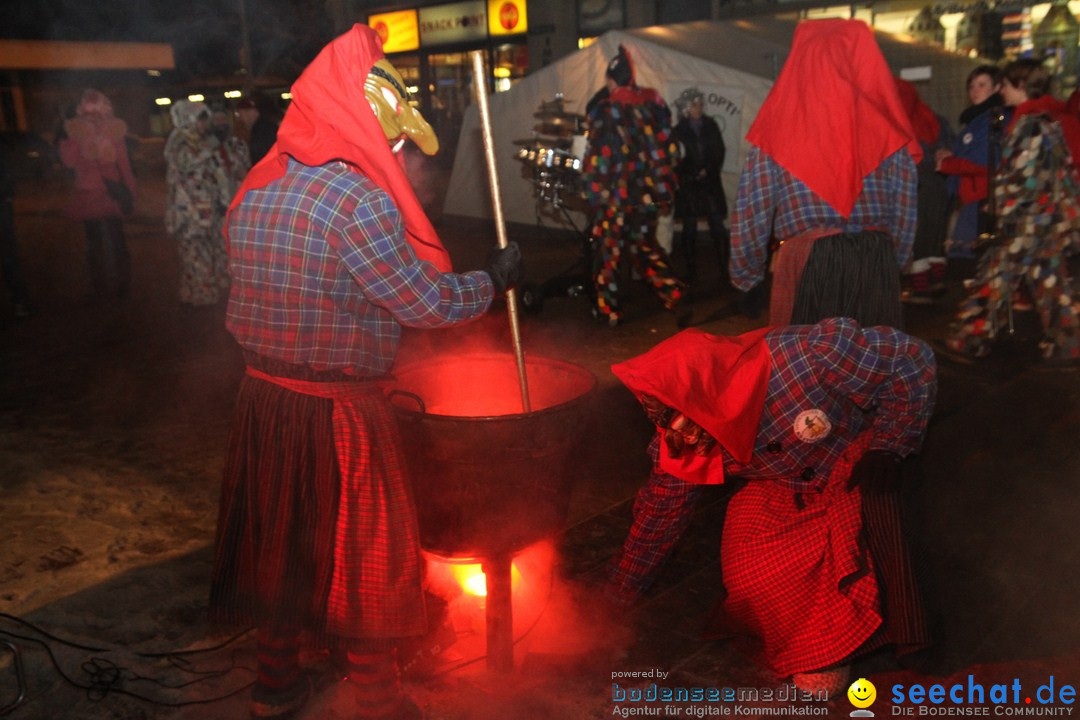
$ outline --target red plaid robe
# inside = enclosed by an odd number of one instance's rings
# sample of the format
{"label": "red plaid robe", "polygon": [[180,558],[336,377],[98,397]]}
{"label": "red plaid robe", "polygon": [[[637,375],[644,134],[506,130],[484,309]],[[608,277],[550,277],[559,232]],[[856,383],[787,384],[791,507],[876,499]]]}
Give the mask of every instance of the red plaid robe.
{"label": "red plaid robe", "polygon": [[833,466],[828,483],[821,493],[802,493],[796,503],[796,492],[771,482],[750,482],[735,494],[728,507],[720,553],[726,594],[714,634],[748,635],[757,639],[755,656],[780,676],[822,668],[841,661],[861,647],[880,626],[879,595],[871,559],[859,537],[862,527],[859,488],[848,491],[844,488],[853,466],[869,444],[872,433],[865,433],[852,443]]}
{"label": "red plaid robe", "polygon": [[210,614],[217,620],[266,626],[299,626],[320,636],[394,638],[420,635],[427,629],[421,583],[420,545],[414,503],[404,470],[401,442],[389,404],[375,383],[306,381],[276,377],[249,368],[240,393],[237,428],[230,442],[218,535],[218,544]]}
{"label": "red plaid robe", "polygon": [[[814,325],[771,329],[763,338],[772,359],[764,408],[756,422],[751,458],[740,463],[728,449],[734,433],[715,429],[720,447],[710,453],[727,474],[750,480],[727,505],[721,554],[727,596],[712,634],[753,637],[756,658],[780,675],[817,670],[888,640],[912,645],[921,640],[921,610],[910,568],[895,558],[871,556],[864,541],[863,522],[893,522],[889,517],[868,516],[858,489],[845,490],[853,465],[869,449],[883,449],[905,456],[919,449],[935,404],[936,370],[932,353],[925,343],[888,327],[861,328],[850,319],[833,318]],[[649,586],[657,570],[686,529],[701,486],[664,472],[658,462],[634,504],[634,523],[622,550],[610,566],[608,594],[618,603],[629,603]],[[618,374],[634,391],[647,391],[681,409],[690,407],[689,417],[710,429],[712,417],[694,415],[723,405],[708,402],[718,389],[698,381],[662,386],[668,395],[642,384],[642,378],[665,379],[664,363],[689,365],[676,378],[698,372],[718,384],[708,353],[688,353],[697,335],[687,330],[624,365]],[[809,442],[796,434],[804,410],[818,410],[833,426],[824,436]],[[887,589],[893,602],[881,603],[874,569],[890,569],[897,587]],[[899,528],[879,528],[890,542],[898,536]],[[873,634],[882,624],[882,604],[889,609],[883,634]],[[627,374],[626,365],[641,369],[641,374]],[[661,434],[651,448],[656,460]],[[720,343],[716,352],[736,345]],[[688,407],[682,397],[695,400]],[[696,395],[709,386],[703,398]]]}

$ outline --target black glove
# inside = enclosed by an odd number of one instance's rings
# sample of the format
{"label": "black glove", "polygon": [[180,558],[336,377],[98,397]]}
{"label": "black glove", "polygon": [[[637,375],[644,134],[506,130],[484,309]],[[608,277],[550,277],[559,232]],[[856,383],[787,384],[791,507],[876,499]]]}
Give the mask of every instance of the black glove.
{"label": "black glove", "polygon": [[747,291],[740,291],[738,301],[738,311],[744,316],[751,319],[755,319],[759,317],[762,307],[762,298],[764,283],[762,282]]}
{"label": "black glove", "polygon": [[847,482],[847,489],[851,490],[858,485],[865,494],[880,494],[891,491],[898,485],[901,475],[901,468],[902,458],[896,453],[885,450],[869,450],[856,462]]}
{"label": "black glove", "polygon": [[485,270],[489,275],[493,283],[496,295],[502,294],[509,288],[520,282],[524,275],[523,259],[517,242],[510,241],[505,249],[495,248],[489,254]]}

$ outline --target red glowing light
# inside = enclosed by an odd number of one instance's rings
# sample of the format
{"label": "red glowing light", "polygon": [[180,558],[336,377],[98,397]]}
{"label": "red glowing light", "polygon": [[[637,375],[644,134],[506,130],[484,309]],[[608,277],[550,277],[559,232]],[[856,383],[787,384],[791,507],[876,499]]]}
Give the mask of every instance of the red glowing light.
{"label": "red glowing light", "polygon": [[[397,388],[416,394],[423,400],[427,414],[466,417],[506,416],[522,412],[519,376],[513,356],[506,354],[483,354],[479,355],[450,356],[409,364],[396,368]],[[548,361],[529,362],[527,372],[531,403],[534,412],[574,400],[589,391],[594,379],[561,363]],[[406,409],[416,410],[414,403],[401,399],[395,399],[394,403]]]}
{"label": "red glowing light", "polygon": [[[466,594],[485,598],[487,594],[486,575],[483,573],[481,564],[449,564],[450,571],[455,581]],[[520,573],[515,565],[511,563],[511,588],[515,588],[520,578]]]}

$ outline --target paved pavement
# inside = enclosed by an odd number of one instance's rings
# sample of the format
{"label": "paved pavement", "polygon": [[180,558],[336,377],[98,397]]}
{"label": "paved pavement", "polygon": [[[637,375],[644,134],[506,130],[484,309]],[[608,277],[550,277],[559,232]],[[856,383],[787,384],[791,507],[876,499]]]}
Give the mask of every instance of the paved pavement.
{"label": "paved pavement", "polygon": [[[81,229],[58,216],[57,188],[37,188],[17,203],[17,224],[37,313],[19,322],[1,304],[0,457],[12,462],[0,475],[5,563],[0,559],[0,609],[96,651],[62,645],[10,620],[0,621],[0,630],[47,642],[67,675],[85,684],[85,662],[98,657],[177,686],[169,689],[129,677],[122,687],[158,701],[77,691],[59,677],[39,642],[17,639],[31,697],[11,718],[245,718],[246,692],[205,704],[182,705],[241,689],[250,678],[251,636],[186,658],[198,672],[233,669],[222,677],[194,675],[176,663],[136,654],[183,648],[201,649],[228,638],[204,621],[216,495],[231,399],[241,370],[235,348],[221,326],[221,310],[183,311],[175,301],[176,253],[161,229],[159,167],[147,166],[136,216],[127,223],[136,277],[132,299],[120,307],[87,305]],[[441,653],[420,656],[405,684],[433,719],[610,717],[631,706],[680,718],[775,710],[792,702],[758,701],[623,705],[613,700],[613,685],[647,690],[657,680],[628,673],[661,672],[668,687],[784,688],[729,644],[702,641],[699,633],[721,586],[715,562],[726,492],[717,488],[700,504],[689,534],[642,605],[612,626],[593,613],[591,588],[627,530],[634,490],[648,472],[644,449],[651,428],[609,371],[610,364],[643,351],[678,330],[674,321],[638,282],[629,287],[627,323],[614,329],[594,324],[583,297],[547,297],[541,312],[521,317],[526,351],[576,362],[598,376],[595,423],[577,461],[566,530],[555,539],[555,565],[539,567],[520,592],[514,673],[487,671],[479,609],[457,609],[452,632],[439,638]],[[937,643],[902,666],[880,654],[855,668],[878,686],[877,716],[921,712],[913,702],[893,703],[894,685],[944,683],[1020,683],[1025,695],[1014,705],[989,706],[989,715],[1044,706],[1023,701],[1045,683],[1080,685],[1080,521],[1080,455],[1075,438],[1080,419],[1080,373],[1039,372],[1032,347],[1033,318],[1021,315],[1017,336],[977,366],[941,364],[939,401],[926,446],[910,477],[906,497],[916,516]],[[738,315],[705,246],[691,322],[712,333],[739,333],[763,324]],[[580,257],[580,239],[538,228],[510,228],[525,250],[530,281],[539,283],[563,271]],[[488,344],[510,348],[506,318],[500,311],[460,332],[409,333],[405,358]],[[495,234],[485,225],[443,217],[439,227],[459,269],[479,268]],[[909,308],[908,330],[924,338],[940,337],[960,294],[959,277],[953,275],[948,296],[935,306]],[[303,718],[346,718],[347,700],[334,685],[311,703]],[[0,643],[0,709],[13,698],[14,657]],[[843,698],[795,706],[841,717],[853,709]]]}

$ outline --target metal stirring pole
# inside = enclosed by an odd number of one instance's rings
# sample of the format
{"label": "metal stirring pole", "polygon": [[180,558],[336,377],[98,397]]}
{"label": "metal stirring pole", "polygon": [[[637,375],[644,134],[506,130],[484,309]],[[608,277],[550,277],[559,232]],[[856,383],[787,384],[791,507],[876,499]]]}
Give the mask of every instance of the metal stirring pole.
{"label": "metal stirring pole", "polygon": [[[485,62],[483,51],[471,51],[473,70],[473,82],[481,124],[484,149],[492,196],[492,202],[498,246],[505,249],[508,244],[498,176],[488,102]],[[516,293],[511,289],[506,292],[507,307],[513,346],[516,360],[524,412],[531,412],[531,406],[521,337]]]}

